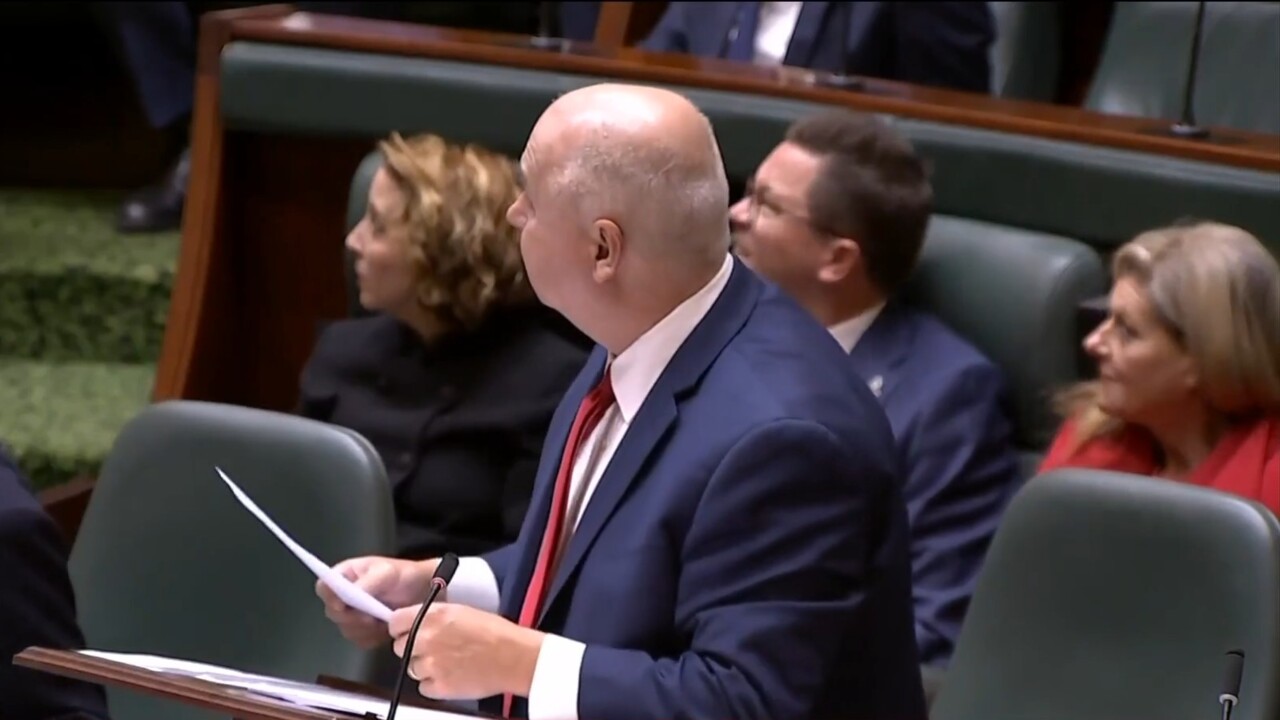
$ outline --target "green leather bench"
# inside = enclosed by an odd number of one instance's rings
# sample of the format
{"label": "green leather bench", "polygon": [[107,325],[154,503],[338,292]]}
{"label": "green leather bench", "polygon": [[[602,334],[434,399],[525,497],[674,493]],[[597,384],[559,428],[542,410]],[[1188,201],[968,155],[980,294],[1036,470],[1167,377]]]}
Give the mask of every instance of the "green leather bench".
{"label": "green leather bench", "polygon": [[[1280,252],[1280,174],[1228,167],[1175,158],[908,119],[894,120],[932,163],[940,213],[1077,239],[1101,249],[1111,249],[1141,231],[1186,216],[1208,217],[1244,226]],[[430,130],[458,140],[479,142],[505,153],[518,154],[535,119],[554,97],[574,88],[600,81],[598,77],[462,62],[238,41],[223,49],[220,105],[228,129],[310,135],[380,137],[393,128],[406,132]],[[822,107],[813,103],[706,89],[682,89],[715,122],[730,177],[739,182],[750,174],[794,118]]]}
{"label": "green leather bench", "polygon": [[[1273,244],[1280,241],[1280,175],[1158,156],[901,118],[890,118],[931,162],[939,209],[910,298],[937,312],[1005,368],[1013,384],[1013,407],[1027,464],[1032,465],[1056,425],[1045,404],[1050,392],[1078,378],[1076,306],[1106,290],[1107,278],[1099,255],[1144,230],[1191,214],[1242,224]],[[454,140],[476,142],[517,157],[537,116],[562,92],[601,80],[595,77],[479,64],[239,41],[223,50],[221,105],[225,124],[231,131],[376,138],[391,132],[433,131]],[[679,88],[705,111],[715,125],[731,182],[739,188],[795,118],[822,108],[814,103],[714,90]],[[356,220],[377,158],[367,159],[353,184],[349,220]]]}
{"label": "green leather bench", "polygon": [[[1193,106],[1196,121],[1204,125],[1230,127],[1274,134],[1280,133],[1280,3],[1274,2],[1206,2]],[[1085,103],[1088,108],[1112,114],[1179,119],[1186,87],[1198,2],[1117,2],[1101,59]]]}

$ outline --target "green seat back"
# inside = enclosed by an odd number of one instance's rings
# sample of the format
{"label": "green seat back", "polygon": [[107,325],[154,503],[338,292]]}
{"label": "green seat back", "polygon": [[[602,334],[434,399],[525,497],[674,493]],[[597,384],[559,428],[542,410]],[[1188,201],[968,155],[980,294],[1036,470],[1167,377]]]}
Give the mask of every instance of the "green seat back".
{"label": "green seat back", "polygon": [[996,28],[996,38],[991,48],[992,92],[999,97],[1046,102],[1053,102],[1058,86],[1060,63],[1061,26],[1059,2],[1032,1],[1028,2],[989,2]]}
{"label": "green seat back", "polygon": [[[382,155],[375,151],[365,157],[354,174],[349,193],[346,228],[348,233],[359,223],[367,208],[369,190],[375,174],[382,164]],[[345,272],[348,303],[348,312],[351,317],[358,317],[368,315],[368,311],[361,306],[354,264],[351,253],[345,253]]]}
{"label": "green seat back", "polygon": [[1076,307],[1083,300],[1106,292],[1109,278],[1097,253],[1085,244],[1062,237],[947,216],[933,217],[917,269],[907,288],[907,300],[933,313],[974,344],[1004,371],[1010,387],[1017,444],[1026,454],[1026,467],[1033,466],[1060,423],[1050,410],[1048,400],[1053,393],[1079,379],[1076,362],[1078,342]]}
{"label": "green seat back", "polygon": [[[283,530],[329,565],[356,555],[392,553],[394,527],[389,488],[380,460],[368,442],[350,430],[289,415],[241,407],[189,401],[170,401],[148,407],[124,427],[103,467],[72,552],[70,570],[87,645],[95,649],[163,655],[311,682],[321,673],[357,679],[368,677],[373,658],[344,640],[326,618],[314,592],[315,577],[235,499],[213,468],[219,465]],[[112,689],[110,697],[112,716],[124,720],[172,720],[219,717],[154,698]]]}
{"label": "green seat back", "polygon": [[[1206,4],[1193,108],[1197,122],[1204,125],[1229,127],[1275,134],[1280,132],[1280,2],[1211,2]],[[1087,107],[1100,112],[1179,120],[1187,78],[1198,2],[1117,2],[1103,52],[1086,101]]]}
{"label": "green seat back", "polygon": [[990,548],[951,663],[932,711],[931,720],[1135,720],[1195,720],[1221,717],[1218,702],[1225,670],[1225,652],[1239,648],[1246,654],[1237,720],[1274,720],[1280,716],[1280,521],[1262,505],[1236,496],[1168,480],[1088,470],[1059,470],[1032,479],[1012,501]]}

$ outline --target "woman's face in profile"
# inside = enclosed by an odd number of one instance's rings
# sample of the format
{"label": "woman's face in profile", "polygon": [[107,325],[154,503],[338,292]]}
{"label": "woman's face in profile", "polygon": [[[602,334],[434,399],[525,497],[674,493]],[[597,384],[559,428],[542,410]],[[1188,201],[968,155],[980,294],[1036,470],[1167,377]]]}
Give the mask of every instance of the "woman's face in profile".
{"label": "woman's face in profile", "polygon": [[380,168],[371,183],[366,214],[346,238],[346,247],[353,253],[362,306],[369,310],[399,315],[414,304],[416,279],[409,253],[408,233],[403,221],[406,198],[400,188],[384,168]]}
{"label": "woman's face in profile", "polygon": [[1167,424],[1169,418],[1179,416],[1189,403],[1197,402],[1197,378],[1192,360],[1173,335],[1158,319],[1145,288],[1131,279],[1122,277],[1114,284],[1110,297],[1110,313],[1107,319],[1085,339],[1085,349],[1098,361],[1101,410],[1115,417],[1140,425]]}

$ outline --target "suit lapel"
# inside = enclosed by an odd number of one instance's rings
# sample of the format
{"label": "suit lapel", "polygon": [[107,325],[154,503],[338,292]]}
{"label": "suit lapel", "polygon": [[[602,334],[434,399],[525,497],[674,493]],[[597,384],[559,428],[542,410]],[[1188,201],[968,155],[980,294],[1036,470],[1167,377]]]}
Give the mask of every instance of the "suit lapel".
{"label": "suit lapel", "polygon": [[823,29],[832,2],[803,2],[785,55],[784,64],[797,67],[809,67],[812,62],[818,36]]}
{"label": "suit lapel", "polygon": [[864,380],[883,405],[885,397],[889,395],[898,381],[897,367],[906,359],[911,339],[908,318],[901,307],[891,302],[880,313],[850,353],[850,359],[856,371]]}
{"label": "suit lapel", "polygon": [[513,619],[518,617],[534,568],[549,518],[556,477],[559,471],[559,464],[578,409],[584,397],[600,381],[607,358],[604,348],[597,346],[574,382],[567,391],[549,426],[534,484],[534,488],[526,514],[526,522],[521,531],[518,560],[508,571],[505,592],[500,592],[500,606],[504,615]]}
{"label": "suit lapel", "polygon": [[646,462],[662,443],[678,416],[678,404],[685,394],[694,387],[719,354],[750,316],[762,287],[760,281],[735,258],[732,274],[726,287],[711,309],[681,346],[643,402],[589,500],[557,570],[553,583],[542,609],[543,617],[563,590],[599,534],[643,472]]}
{"label": "suit lapel", "polygon": [[729,34],[735,29],[739,17],[748,3],[744,2],[718,2],[716,3],[701,3],[697,13],[690,13],[689,19],[697,23],[698,27],[690,30],[697,33],[701,43],[705,43],[705,47],[690,47],[696,55],[701,51],[709,56],[725,58],[733,41]]}

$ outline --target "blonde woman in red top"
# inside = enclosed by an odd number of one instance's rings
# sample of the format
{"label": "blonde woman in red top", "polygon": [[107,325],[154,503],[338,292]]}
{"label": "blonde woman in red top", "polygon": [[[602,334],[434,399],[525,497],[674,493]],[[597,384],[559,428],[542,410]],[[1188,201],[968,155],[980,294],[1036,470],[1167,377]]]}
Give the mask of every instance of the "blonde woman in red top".
{"label": "blonde woman in red top", "polygon": [[1041,473],[1061,467],[1084,467],[1158,476],[1254,498],[1280,515],[1280,265],[1256,238],[1240,228],[1209,222],[1147,231],[1119,249],[1114,258],[1109,317],[1085,340],[1084,347],[1098,361],[1099,379],[1069,390],[1061,399],[1067,418],[1040,468]]}

